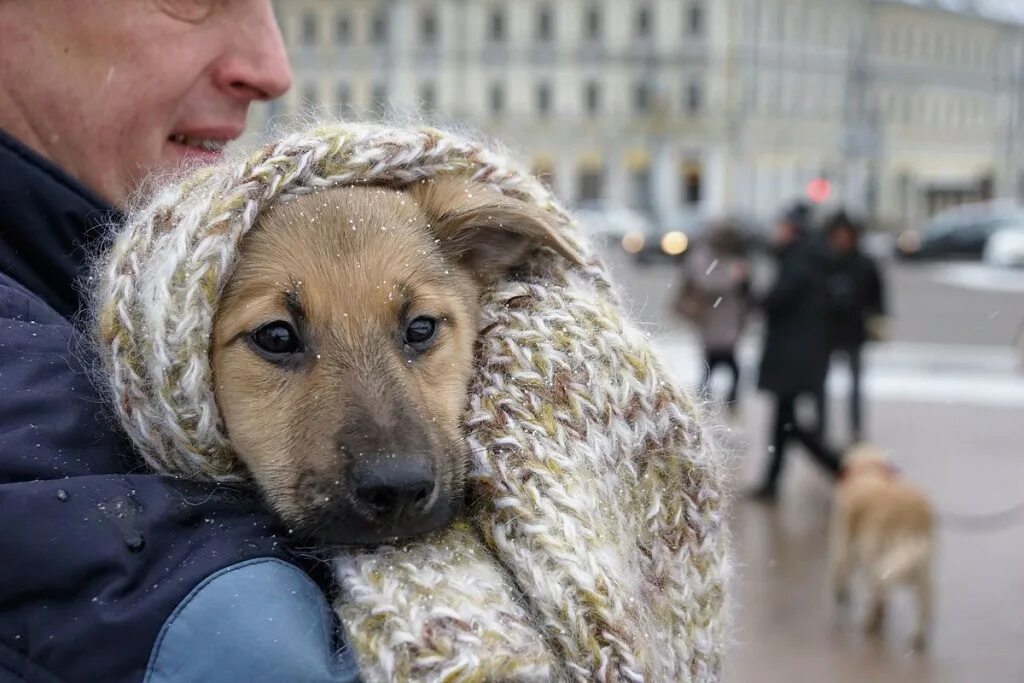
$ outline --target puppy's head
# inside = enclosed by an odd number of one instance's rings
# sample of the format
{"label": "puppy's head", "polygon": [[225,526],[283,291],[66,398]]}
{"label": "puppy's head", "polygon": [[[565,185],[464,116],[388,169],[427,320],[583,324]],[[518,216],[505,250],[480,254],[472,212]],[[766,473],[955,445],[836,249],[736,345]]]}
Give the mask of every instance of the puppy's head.
{"label": "puppy's head", "polygon": [[481,287],[519,262],[530,249],[543,243],[578,262],[573,249],[556,234],[545,212],[479,185],[450,179],[418,183],[402,191],[364,186],[323,190],[272,208],[242,242],[239,261],[226,286],[214,324],[212,356],[216,396],[229,439],[274,510],[303,535],[326,544],[372,543],[429,532],[449,522],[462,502],[468,455],[459,429],[471,375]]}
{"label": "puppy's head", "polygon": [[867,476],[881,476],[888,477],[893,475],[896,470],[878,447],[868,443],[860,443],[850,449],[843,459],[841,474],[844,480]]}

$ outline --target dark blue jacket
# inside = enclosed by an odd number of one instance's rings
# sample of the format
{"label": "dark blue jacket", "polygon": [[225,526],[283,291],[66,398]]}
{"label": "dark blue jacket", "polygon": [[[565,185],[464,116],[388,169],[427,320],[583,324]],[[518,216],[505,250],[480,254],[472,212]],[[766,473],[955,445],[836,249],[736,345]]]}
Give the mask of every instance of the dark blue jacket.
{"label": "dark blue jacket", "polygon": [[174,480],[148,473],[116,428],[85,373],[74,320],[82,305],[74,284],[101,219],[113,215],[101,200],[56,168],[0,131],[0,681],[265,681],[355,681],[353,662],[335,655],[334,624],[320,585],[311,580],[309,571],[286,547],[276,522],[251,491]]}

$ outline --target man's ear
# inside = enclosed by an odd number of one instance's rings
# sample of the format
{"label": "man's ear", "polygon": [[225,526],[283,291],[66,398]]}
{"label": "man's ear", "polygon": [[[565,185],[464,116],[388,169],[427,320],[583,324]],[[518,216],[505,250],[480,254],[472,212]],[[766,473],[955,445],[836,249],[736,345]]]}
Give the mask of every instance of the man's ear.
{"label": "man's ear", "polygon": [[554,217],[532,204],[508,197],[483,184],[458,177],[443,177],[411,184],[405,191],[417,202],[428,217],[431,229],[440,240],[444,250],[458,258],[481,279],[490,280],[501,276],[511,268],[521,264],[529,251],[538,246],[548,246],[576,265],[585,265],[582,256],[558,233]]}

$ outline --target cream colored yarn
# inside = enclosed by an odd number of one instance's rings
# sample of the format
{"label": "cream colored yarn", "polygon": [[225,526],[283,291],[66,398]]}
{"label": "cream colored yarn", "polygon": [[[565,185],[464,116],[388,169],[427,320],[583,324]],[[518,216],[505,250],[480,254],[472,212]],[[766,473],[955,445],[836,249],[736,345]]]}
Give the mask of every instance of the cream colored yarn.
{"label": "cream colored yarn", "polygon": [[[404,547],[346,554],[337,560],[337,578],[342,590],[337,607],[365,681],[717,681],[725,642],[724,588],[728,569],[719,465],[710,449],[696,406],[671,385],[643,336],[625,321],[600,263],[581,270],[544,250],[535,253],[530,277],[505,280],[484,295],[476,372],[465,424],[474,455],[470,512],[448,530]],[[430,128],[393,128],[364,124],[337,124],[294,135],[262,148],[242,163],[225,163],[163,190],[146,206],[132,213],[103,266],[97,296],[97,331],[117,413],[138,448],[157,471],[222,480],[246,476],[222,432],[211,381],[208,353],[213,314],[243,237],[269,204],[328,187],[369,181],[398,185],[443,174],[460,173],[548,210],[564,224],[564,236],[587,254],[568,215],[540,183],[501,154],[470,140]]]}

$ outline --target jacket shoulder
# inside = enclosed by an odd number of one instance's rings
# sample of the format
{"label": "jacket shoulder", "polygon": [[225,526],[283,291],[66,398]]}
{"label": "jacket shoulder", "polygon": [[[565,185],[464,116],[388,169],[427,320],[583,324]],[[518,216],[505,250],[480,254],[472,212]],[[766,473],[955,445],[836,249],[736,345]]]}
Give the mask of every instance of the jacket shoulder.
{"label": "jacket shoulder", "polygon": [[0,319],[15,321],[22,321],[34,324],[45,324],[63,327],[70,327],[70,322],[58,313],[41,298],[4,273],[0,272]]}
{"label": "jacket shoulder", "polygon": [[185,598],[164,624],[152,653],[144,683],[171,683],[184,680],[212,683],[242,681],[250,682],[307,681],[311,683],[337,683],[357,681],[356,666],[347,649],[336,654],[334,644],[334,619],[323,593],[307,575],[295,566],[276,558],[258,558],[225,568],[206,579]]}

